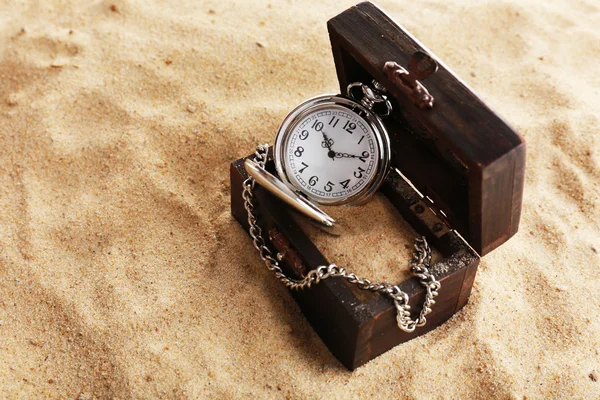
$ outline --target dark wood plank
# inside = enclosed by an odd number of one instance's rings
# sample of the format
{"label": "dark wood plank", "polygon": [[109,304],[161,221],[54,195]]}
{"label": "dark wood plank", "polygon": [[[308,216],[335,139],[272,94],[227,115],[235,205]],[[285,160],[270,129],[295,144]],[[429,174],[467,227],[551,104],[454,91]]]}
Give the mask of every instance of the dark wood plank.
{"label": "dark wood plank", "polygon": [[[444,288],[438,297],[438,303],[428,318],[428,324],[410,334],[401,331],[395,323],[395,309],[392,300],[376,293],[368,296],[357,295],[357,291],[365,292],[339,278],[327,279],[305,291],[290,291],[311,325],[335,357],[349,369],[354,369],[398,344],[423,334],[440,325],[454,313],[461,293],[466,293],[463,282],[468,270],[480,260],[453,232],[447,229],[434,231],[430,229],[444,222],[426,211],[415,210],[423,201],[404,180],[387,180],[385,192],[390,200],[409,220],[421,225],[417,227],[422,233],[441,246],[442,252],[449,256],[433,267]],[[285,255],[281,267],[287,275],[298,278],[311,269],[329,263],[302,230],[288,208],[272,195],[257,185],[255,190],[256,202],[256,211],[260,216],[263,229],[269,233],[269,244]],[[417,313],[420,309],[424,294],[422,286],[413,278],[401,283],[401,287],[410,297],[409,303]],[[247,217],[241,196],[241,190],[232,186],[231,206],[233,215],[247,230]],[[234,162],[231,169],[231,183],[240,187],[246,177],[242,159]]]}
{"label": "dark wood plank", "polygon": [[[434,110],[423,110],[416,107],[403,95],[394,96],[401,109],[419,122],[433,135],[438,135],[440,140],[469,165],[479,164],[487,165],[501,155],[520,145],[523,141],[516,132],[492,110],[430,51],[380,9],[370,2],[363,2],[345,11],[328,21],[328,27],[334,41],[359,62],[370,76],[387,83],[386,87],[393,89],[394,85],[386,79],[382,71],[384,63],[391,60],[404,66],[408,65],[409,57],[417,51],[422,51],[432,56],[439,63],[439,69],[435,74],[427,78],[424,83],[436,100]],[[345,91],[348,81],[340,81],[340,89]],[[347,68],[341,75],[346,79],[351,79]]]}
{"label": "dark wood plank", "polygon": [[[363,313],[357,312],[356,305],[360,303],[351,290],[344,282],[338,279],[328,279],[304,291],[290,291],[292,296],[313,328],[336,358],[350,369],[354,358],[354,354],[359,326],[367,316]],[[296,222],[291,214],[291,210],[257,184],[255,191],[256,202],[255,209],[260,216],[261,227],[269,234],[269,245],[285,255],[281,268],[288,276],[299,278],[301,273],[329,263]],[[232,214],[247,231],[247,217],[240,191],[232,187],[232,196],[231,200]],[[247,176],[242,159],[231,164],[232,184],[241,184]]]}
{"label": "dark wood plank", "polygon": [[242,226],[244,230],[248,231],[249,227],[247,220],[247,213],[244,207],[242,195],[243,187],[243,181],[248,177],[243,165],[246,159],[247,158],[241,158],[231,163],[230,168],[230,188],[231,212],[234,217]]}
{"label": "dark wood plank", "polygon": [[455,312],[457,312],[465,306],[468,302],[474,282],[479,262],[474,263],[466,269],[465,274],[460,291],[457,302]]}
{"label": "dark wood plank", "polygon": [[[382,299],[374,300],[367,306],[373,310],[378,309],[382,310],[361,326],[359,331],[356,355],[354,362],[354,368],[360,366],[397,345],[422,335],[436,328],[442,324],[458,311],[457,307],[461,290],[464,284],[467,272],[478,266],[479,259],[470,249],[464,248],[433,266],[432,270],[442,285],[431,314],[427,315],[427,325],[418,328],[412,333],[405,333],[398,329],[396,323],[396,312],[395,308],[386,307],[385,309],[378,304]],[[413,311],[413,318],[416,318],[421,309],[424,296],[424,291],[415,278],[400,284],[401,289],[411,294],[410,304]],[[449,235],[456,235],[452,231]],[[468,284],[472,285],[472,279]]]}
{"label": "dark wood plank", "polygon": [[434,108],[430,110],[417,108],[396,84],[388,80],[382,68],[386,61],[394,61],[406,67],[411,55],[417,51],[425,52],[435,58],[433,54],[372,3],[366,2],[352,7],[329,21],[328,26],[337,73],[342,94],[349,82],[358,81],[369,82],[373,78],[384,84],[393,97],[394,114],[386,122],[392,144],[393,165],[404,173],[420,191],[434,200],[433,209],[444,211],[453,228],[457,229],[480,255],[488,253],[506,241],[517,231],[522,199],[522,173],[525,158],[524,143],[521,137],[468,87],[438,60],[438,72],[425,79],[423,83],[435,98]]}
{"label": "dark wood plank", "polygon": [[[480,232],[473,236],[474,240],[473,244],[475,248],[482,248],[482,254],[486,254],[501,245],[518,231],[521,209],[521,202],[523,194],[526,144],[524,143],[506,154],[493,163],[485,167],[478,178],[472,180],[477,183],[476,190],[472,191],[473,195],[470,201],[479,205],[471,208],[471,221],[477,221],[474,226],[480,227]],[[505,200],[491,203],[488,198]]]}

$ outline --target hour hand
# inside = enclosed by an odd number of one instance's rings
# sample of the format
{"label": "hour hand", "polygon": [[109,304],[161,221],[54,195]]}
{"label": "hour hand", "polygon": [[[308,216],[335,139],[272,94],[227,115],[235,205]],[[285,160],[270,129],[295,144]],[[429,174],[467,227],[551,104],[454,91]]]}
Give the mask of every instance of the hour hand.
{"label": "hour hand", "polygon": [[324,139],[321,146],[328,149],[328,157],[329,157],[333,160],[335,159],[335,155],[336,153],[332,150],[333,140],[330,139],[324,131],[321,131],[322,134]]}

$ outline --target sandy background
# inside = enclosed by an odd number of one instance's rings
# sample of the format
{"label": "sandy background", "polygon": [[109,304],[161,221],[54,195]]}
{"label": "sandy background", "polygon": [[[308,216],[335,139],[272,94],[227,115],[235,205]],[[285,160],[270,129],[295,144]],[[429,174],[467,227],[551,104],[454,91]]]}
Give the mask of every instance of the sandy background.
{"label": "sandy background", "polygon": [[[424,42],[523,134],[529,149],[521,233],[482,261],[469,306],[434,332],[395,349],[350,374],[327,351],[286,292],[263,267],[248,238],[229,213],[228,163],[252,151],[257,142],[271,142],[280,121],[293,106],[310,96],[338,90],[325,22],[355,2],[346,0],[321,4],[293,0],[152,2],[131,0],[79,2],[6,0],[0,3],[0,398],[226,398],[255,397],[298,398],[393,397],[422,398],[600,398],[600,138],[600,6],[596,0],[380,1],[380,5]],[[350,235],[326,246],[332,258],[365,275],[393,280],[405,273],[406,264],[396,255],[413,234],[380,198],[364,214],[384,222],[368,231],[370,244],[392,229],[397,237],[381,244],[382,252],[374,262],[346,246],[372,218],[362,217]]]}

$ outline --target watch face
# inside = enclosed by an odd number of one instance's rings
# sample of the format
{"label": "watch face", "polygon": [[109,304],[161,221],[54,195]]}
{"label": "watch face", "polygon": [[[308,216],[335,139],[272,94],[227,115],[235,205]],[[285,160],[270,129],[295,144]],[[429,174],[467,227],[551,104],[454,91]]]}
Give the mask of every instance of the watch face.
{"label": "watch face", "polygon": [[383,158],[382,153],[382,132],[377,129],[377,125],[367,121],[365,112],[333,102],[327,102],[307,107],[292,120],[278,136],[276,152],[279,158],[278,167],[282,169],[286,179],[293,187],[307,195],[310,199],[323,204],[342,204],[364,196],[366,192],[372,191],[375,183],[379,184],[381,180]]}

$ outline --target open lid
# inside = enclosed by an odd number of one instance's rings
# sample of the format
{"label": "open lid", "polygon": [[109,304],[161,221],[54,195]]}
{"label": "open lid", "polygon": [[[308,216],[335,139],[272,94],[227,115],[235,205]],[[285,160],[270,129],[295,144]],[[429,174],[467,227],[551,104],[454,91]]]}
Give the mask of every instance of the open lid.
{"label": "open lid", "polygon": [[[347,85],[357,81],[369,83],[374,79],[382,84],[389,93],[393,108],[392,115],[384,121],[390,136],[392,151],[392,167],[399,169],[425,197],[434,211],[454,229],[482,256],[498,247],[517,232],[520,218],[525,166],[525,142],[500,116],[494,112],[462,81],[409,33],[372,3],[364,2],[350,8],[327,22],[341,93],[345,93]],[[426,92],[416,88],[420,83],[434,99],[432,107],[427,107]],[[435,68],[437,63],[437,72],[428,76]]]}

